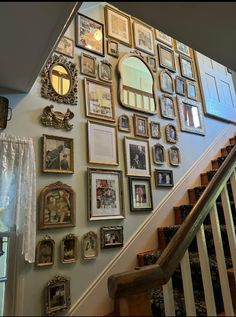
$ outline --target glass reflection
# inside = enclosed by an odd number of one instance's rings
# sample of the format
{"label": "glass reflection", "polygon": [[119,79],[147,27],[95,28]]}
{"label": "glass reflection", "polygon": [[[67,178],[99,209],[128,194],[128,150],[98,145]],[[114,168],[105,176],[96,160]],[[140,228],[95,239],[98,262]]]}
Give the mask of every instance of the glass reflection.
{"label": "glass reflection", "polygon": [[198,108],[195,106],[190,105],[186,104],[185,103],[183,108],[184,116],[184,120],[186,125],[190,127],[199,128],[201,127],[199,116]]}
{"label": "glass reflection", "polygon": [[52,86],[56,92],[60,95],[65,95],[69,92],[71,83],[71,80],[69,72],[66,69],[66,68],[61,65],[56,65],[52,68],[51,75],[51,82]]}

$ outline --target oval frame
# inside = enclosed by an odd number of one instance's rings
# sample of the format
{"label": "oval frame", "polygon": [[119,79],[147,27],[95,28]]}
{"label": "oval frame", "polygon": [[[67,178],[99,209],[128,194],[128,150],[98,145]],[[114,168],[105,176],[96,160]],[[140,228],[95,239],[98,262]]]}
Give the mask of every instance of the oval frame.
{"label": "oval frame", "polygon": [[[165,155],[165,150],[164,146],[159,143],[155,144],[154,144],[152,148],[153,160],[154,164],[158,165],[162,165],[164,164],[166,160]],[[161,160],[159,161],[156,160],[156,156],[155,152],[156,148],[161,148],[163,157],[163,158],[162,162]]]}
{"label": "oval frame", "polygon": [[[176,146],[171,146],[168,150],[169,161],[170,165],[175,166],[179,166],[181,162],[180,151],[178,147]],[[173,157],[171,157],[171,151],[173,150],[177,151],[178,157],[178,162],[175,162],[173,159]]]}

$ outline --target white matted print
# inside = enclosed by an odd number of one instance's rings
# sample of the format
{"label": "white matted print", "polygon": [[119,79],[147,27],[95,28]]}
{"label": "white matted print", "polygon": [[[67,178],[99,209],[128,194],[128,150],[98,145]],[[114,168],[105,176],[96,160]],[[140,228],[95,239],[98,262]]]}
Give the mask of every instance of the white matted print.
{"label": "white matted print", "polygon": [[153,29],[145,24],[135,21],[133,22],[134,40],[134,47],[149,54],[153,55],[155,54],[154,49]]}

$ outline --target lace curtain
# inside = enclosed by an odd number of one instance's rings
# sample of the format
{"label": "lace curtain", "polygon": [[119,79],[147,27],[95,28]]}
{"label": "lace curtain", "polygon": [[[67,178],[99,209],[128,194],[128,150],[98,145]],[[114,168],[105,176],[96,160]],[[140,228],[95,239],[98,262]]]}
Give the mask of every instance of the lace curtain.
{"label": "lace curtain", "polygon": [[34,151],[32,139],[19,137],[10,136],[4,133],[0,133],[0,231],[4,232],[15,228],[17,236],[22,235],[22,253],[26,261],[33,263],[35,260],[36,225],[36,184]]}

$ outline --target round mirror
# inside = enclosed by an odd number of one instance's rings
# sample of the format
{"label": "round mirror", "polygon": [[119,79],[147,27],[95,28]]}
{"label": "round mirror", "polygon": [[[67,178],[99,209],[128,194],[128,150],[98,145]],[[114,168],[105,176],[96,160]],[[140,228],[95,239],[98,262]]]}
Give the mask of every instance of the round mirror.
{"label": "round mirror", "polygon": [[63,66],[59,64],[55,64],[57,65],[52,66],[50,79],[53,88],[59,95],[64,96],[68,94],[70,90],[71,84],[71,77],[69,71]]}

